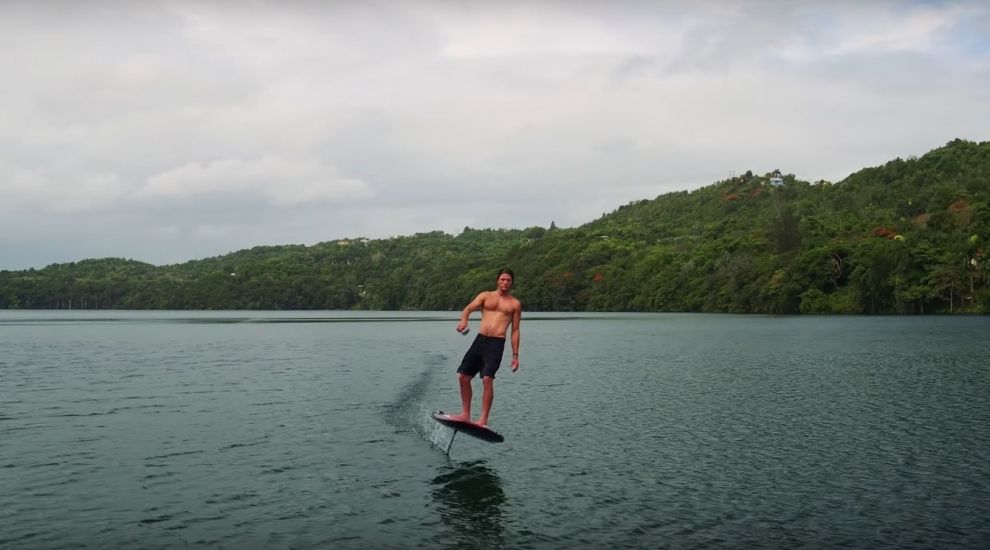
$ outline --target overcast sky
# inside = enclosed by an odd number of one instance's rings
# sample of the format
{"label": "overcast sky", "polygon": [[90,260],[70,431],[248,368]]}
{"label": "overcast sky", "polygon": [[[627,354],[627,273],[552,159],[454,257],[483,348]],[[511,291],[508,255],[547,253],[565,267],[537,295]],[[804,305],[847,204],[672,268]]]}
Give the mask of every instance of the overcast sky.
{"label": "overcast sky", "polygon": [[801,179],[838,181],[860,168],[925,152],[955,138],[990,140],[990,2],[976,1],[612,1],[154,2],[4,1],[0,13],[0,269],[22,269],[89,258],[124,257],[160,265],[213,256],[258,245],[314,243],[348,237],[381,238],[437,230],[455,234],[469,227],[578,226],[633,200],[700,187],[751,169],[759,175],[778,168]]}

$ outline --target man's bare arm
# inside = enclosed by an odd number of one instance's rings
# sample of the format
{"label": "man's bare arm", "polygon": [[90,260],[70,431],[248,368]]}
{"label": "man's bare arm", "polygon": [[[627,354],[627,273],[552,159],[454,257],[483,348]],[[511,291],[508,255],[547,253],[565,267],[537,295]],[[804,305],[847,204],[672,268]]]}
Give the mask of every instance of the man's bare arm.
{"label": "man's bare arm", "polygon": [[516,309],[513,315],[512,321],[511,338],[512,351],[513,355],[512,360],[512,372],[518,370],[519,366],[520,327],[521,317],[521,304]]}
{"label": "man's bare arm", "polygon": [[464,308],[461,314],[460,320],[456,330],[463,333],[466,330],[470,313],[482,308],[487,292],[482,292],[471,302]]}

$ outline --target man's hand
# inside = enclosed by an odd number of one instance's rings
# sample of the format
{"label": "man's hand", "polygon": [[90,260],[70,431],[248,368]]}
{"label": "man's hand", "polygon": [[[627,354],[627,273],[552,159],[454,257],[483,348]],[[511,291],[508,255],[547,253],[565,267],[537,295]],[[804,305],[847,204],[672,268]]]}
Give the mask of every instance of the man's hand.
{"label": "man's hand", "polygon": [[462,321],[457,325],[456,330],[463,335],[463,334],[467,334],[468,330],[469,330],[467,325],[468,325],[467,321]]}
{"label": "man's hand", "polygon": [[513,373],[519,369],[519,360],[517,356],[512,357],[511,369]]}

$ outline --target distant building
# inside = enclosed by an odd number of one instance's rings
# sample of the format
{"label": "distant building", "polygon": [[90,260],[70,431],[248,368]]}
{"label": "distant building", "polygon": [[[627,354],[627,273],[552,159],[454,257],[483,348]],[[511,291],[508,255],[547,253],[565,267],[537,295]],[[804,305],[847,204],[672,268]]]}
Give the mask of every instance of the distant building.
{"label": "distant building", "polygon": [[774,176],[770,178],[769,183],[773,186],[779,186],[783,185],[783,178],[780,176]]}

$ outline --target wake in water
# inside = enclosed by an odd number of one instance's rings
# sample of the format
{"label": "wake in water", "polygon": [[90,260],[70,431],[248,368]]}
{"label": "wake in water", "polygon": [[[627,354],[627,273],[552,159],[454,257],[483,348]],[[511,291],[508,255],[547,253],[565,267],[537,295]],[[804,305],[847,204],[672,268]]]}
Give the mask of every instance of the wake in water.
{"label": "wake in water", "polygon": [[448,448],[453,433],[439,424],[432,420],[430,416],[435,407],[426,401],[429,390],[434,384],[434,376],[437,366],[445,363],[449,358],[443,355],[437,355],[427,359],[423,370],[408,384],[400,391],[393,402],[386,406],[384,414],[386,421],[400,432],[412,431],[439,449],[443,450]]}

